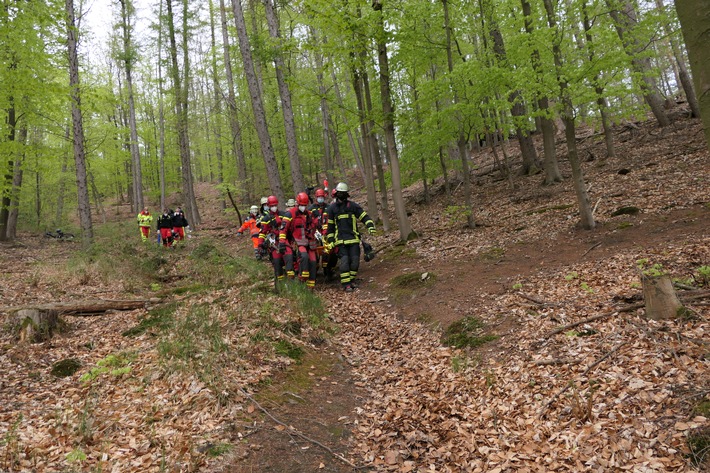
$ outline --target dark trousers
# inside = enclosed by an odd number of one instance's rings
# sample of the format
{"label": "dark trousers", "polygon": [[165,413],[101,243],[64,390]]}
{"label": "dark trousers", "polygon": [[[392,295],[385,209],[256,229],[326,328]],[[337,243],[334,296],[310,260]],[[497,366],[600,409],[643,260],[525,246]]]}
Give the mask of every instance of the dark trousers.
{"label": "dark trousers", "polygon": [[338,252],[341,284],[345,286],[351,283],[356,278],[359,266],[360,258],[360,245],[359,244],[338,245]]}

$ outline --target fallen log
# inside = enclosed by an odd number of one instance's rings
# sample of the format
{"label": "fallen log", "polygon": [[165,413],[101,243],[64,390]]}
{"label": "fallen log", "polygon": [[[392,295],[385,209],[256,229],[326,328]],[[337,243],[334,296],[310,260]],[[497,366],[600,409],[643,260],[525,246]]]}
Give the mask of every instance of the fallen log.
{"label": "fallen log", "polygon": [[0,312],[4,312],[15,313],[21,310],[34,310],[44,312],[54,311],[59,315],[68,315],[83,316],[98,315],[113,310],[120,311],[133,310],[143,308],[151,304],[159,303],[162,299],[156,298],[149,299],[129,300],[112,300],[98,299],[72,302],[40,304],[8,308],[0,308]]}

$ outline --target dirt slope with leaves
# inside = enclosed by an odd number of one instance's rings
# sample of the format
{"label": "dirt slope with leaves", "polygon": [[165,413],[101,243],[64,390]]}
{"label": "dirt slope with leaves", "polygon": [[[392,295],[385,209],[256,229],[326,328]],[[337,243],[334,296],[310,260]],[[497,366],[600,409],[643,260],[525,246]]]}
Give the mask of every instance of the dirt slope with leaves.
{"label": "dirt slope with leaves", "polygon": [[[40,302],[161,297],[163,302],[144,309],[92,317],[65,317],[63,331],[42,344],[18,344],[11,332],[3,330],[0,348],[0,471],[187,471],[236,472],[389,471],[402,472],[695,471],[706,468],[688,455],[708,446],[708,316],[707,298],[687,299],[689,318],[657,323],[643,319],[637,261],[645,258],[676,278],[686,296],[709,288],[700,268],[710,266],[710,162],[697,121],[683,120],[662,131],[649,122],[617,127],[620,159],[602,160],[601,143],[594,137],[579,140],[584,155],[598,157],[584,165],[599,227],[591,232],[575,229],[575,200],[569,181],[545,189],[537,176],[515,178],[516,190],[489,168],[490,154],[476,154],[476,229],[465,229],[457,208],[460,201],[440,194],[422,204],[420,186],[406,190],[419,240],[396,246],[394,234],[378,236],[371,242],[382,250],[375,261],[361,265],[361,289],[346,295],[335,285],[318,285],[322,303],[299,292],[271,295],[269,267],[251,262],[249,244],[233,237],[233,218],[221,214],[214,191],[200,187],[205,226],[181,248],[167,251],[139,245],[133,218],[124,208],[106,228],[104,252],[76,255],[76,245],[45,241],[25,234],[17,245],[0,247],[0,299],[2,308]],[[489,341],[476,348],[450,348],[441,343],[443,330],[452,326],[474,341]],[[50,373],[57,360],[78,359],[80,370],[59,378]],[[611,216],[621,206],[638,206],[639,214]],[[597,316],[594,320],[551,334],[557,328]]]}

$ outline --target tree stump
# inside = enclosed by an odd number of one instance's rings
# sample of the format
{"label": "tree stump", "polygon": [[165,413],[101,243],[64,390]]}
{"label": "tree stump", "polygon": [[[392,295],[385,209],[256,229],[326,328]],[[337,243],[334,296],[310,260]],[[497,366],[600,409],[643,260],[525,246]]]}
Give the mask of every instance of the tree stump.
{"label": "tree stump", "polygon": [[50,338],[58,323],[60,313],[56,310],[47,310],[30,308],[17,310],[14,315],[15,326],[18,327],[18,334],[21,342],[28,341],[34,343],[38,343],[46,340]]}
{"label": "tree stump", "polygon": [[655,320],[662,320],[675,318],[682,314],[683,305],[680,302],[675,292],[670,276],[665,275],[655,276],[642,275],[643,293],[646,311],[646,317]]}

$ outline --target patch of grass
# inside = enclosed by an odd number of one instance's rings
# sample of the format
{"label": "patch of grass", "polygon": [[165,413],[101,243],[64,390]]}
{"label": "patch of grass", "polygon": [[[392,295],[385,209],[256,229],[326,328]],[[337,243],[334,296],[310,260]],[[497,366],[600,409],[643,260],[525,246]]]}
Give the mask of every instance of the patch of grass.
{"label": "patch of grass", "polygon": [[704,467],[710,466],[710,427],[705,426],[696,429],[690,432],[687,437],[687,442],[690,452],[688,455],[690,461],[693,466],[699,469],[704,469]]}
{"label": "patch of grass", "polygon": [[174,368],[178,370],[188,369],[194,360],[201,359],[208,365],[209,358],[226,350],[227,346],[222,336],[222,326],[206,305],[196,305],[190,307],[183,317],[175,318],[174,323],[169,333],[158,342],[157,349],[160,357]]}
{"label": "patch of grass", "polygon": [[446,345],[458,348],[476,348],[484,344],[499,338],[495,335],[483,334],[486,328],[484,323],[478,318],[467,316],[451,324],[445,331],[442,342]]}
{"label": "patch of grass", "polygon": [[287,400],[293,400],[294,398],[291,394],[300,395],[309,390],[318,379],[326,375],[332,370],[334,362],[332,358],[315,351],[304,350],[303,355],[299,361],[291,365],[288,370],[278,375],[276,379],[268,378],[268,382],[260,383],[261,388],[255,396],[260,402],[265,401],[279,404]]}
{"label": "patch of grass", "polygon": [[136,337],[152,329],[154,329],[159,332],[169,327],[173,319],[173,316],[177,307],[177,303],[173,302],[151,310],[148,313],[147,317],[141,319],[137,325],[121,333],[125,337]]}
{"label": "patch of grass", "polygon": [[53,365],[51,370],[51,374],[56,377],[67,377],[72,375],[81,368],[82,365],[80,361],[74,358],[68,358],[57,362]]}
{"label": "patch of grass", "polygon": [[87,383],[93,381],[103,374],[109,373],[113,376],[121,376],[130,373],[131,370],[130,365],[135,358],[135,354],[128,352],[121,352],[109,355],[97,362],[97,366],[93,368],[87,373],[81,376],[80,380]]}
{"label": "patch of grass", "polygon": [[622,230],[628,228],[633,227],[633,223],[629,222],[621,222],[615,227],[619,230]]}
{"label": "patch of grass", "polygon": [[706,286],[710,285],[710,266],[704,265],[696,268],[696,274],[695,278],[699,286]]}
{"label": "patch of grass", "polygon": [[172,289],[171,293],[178,295],[183,295],[189,293],[198,293],[207,291],[210,287],[203,284],[197,283],[186,286],[178,287]]}
{"label": "patch of grass", "polygon": [[436,276],[430,272],[427,273],[414,272],[410,273],[406,273],[396,276],[390,280],[390,294],[396,299],[400,299],[412,295],[418,290],[432,285],[436,281]]}
{"label": "patch of grass", "polygon": [[565,210],[574,207],[575,204],[562,204],[560,205],[551,206],[538,209],[534,209],[526,212],[526,215],[533,215],[545,213],[549,211],[558,210]]}
{"label": "patch of grass", "polygon": [[642,210],[637,207],[633,206],[624,206],[626,207],[621,207],[611,213],[612,218],[613,217],[623,215],[636,215],[640,213],[641,211]]}
{"label": "patch of grass", "polygon": [[294,344],[287,340],[279,340],[274,344],[275,352],[278,354],[298,361],[303,358],[304,352],[303,348]]}
{"label": "patch of grass", "polygon": [[305,285],[294,281],[287,281],[284,285],[280,295],[294,302],[298,313],[307,318],[310,325],[317,327],[326,319],[327,315],[322,300],[313,292],[305,287]]}
{"label": "patch of grass", "polygon": [[693,411],[695,415],[699,415],[705,417],[710,417],[710,400],[703,400],[694,407]]}
{"label": "patch of grass", "polygon": [[208,445],[204,452],[209,457],[215,458],[227,453],[232,450],[233,446],[228,443],[219,443],[213,444]]}
{"label": "patch of grass", "polygon": [[480,253],[481,259],[488,261],[497,261],[501,259],[505,254],[505,249],[500,247],[492,247]]}
{"label": "patch of grass", "polygon": [[402,259],[407,259],[412,258],[416,256],[416,251],[412,248],[404,244],[396,244],[379,254],[379,257],[382,262],[389,262],[398,261]]}

